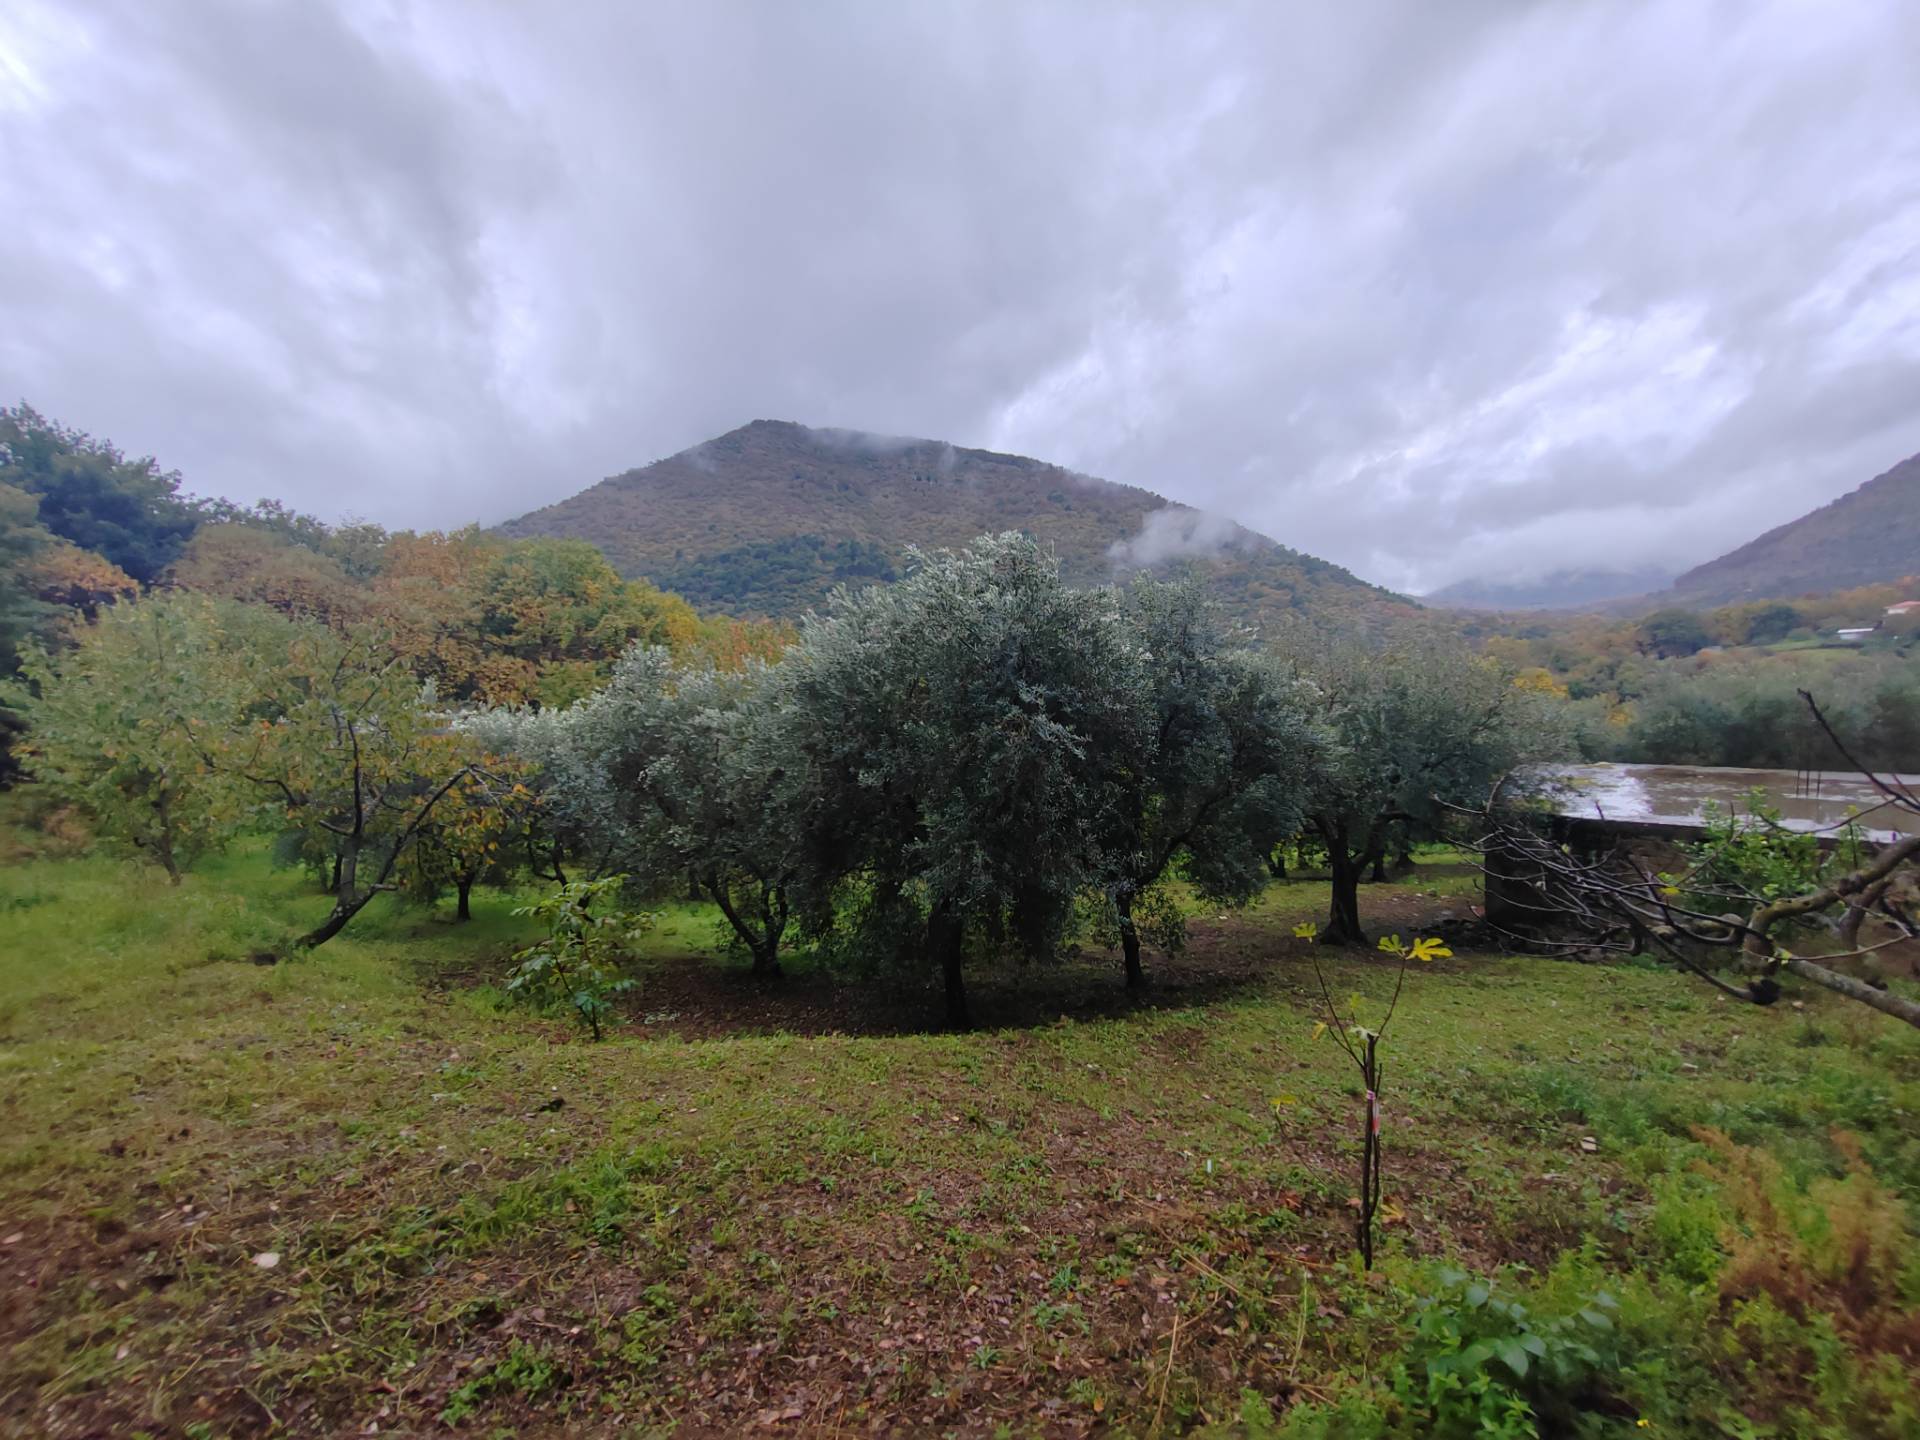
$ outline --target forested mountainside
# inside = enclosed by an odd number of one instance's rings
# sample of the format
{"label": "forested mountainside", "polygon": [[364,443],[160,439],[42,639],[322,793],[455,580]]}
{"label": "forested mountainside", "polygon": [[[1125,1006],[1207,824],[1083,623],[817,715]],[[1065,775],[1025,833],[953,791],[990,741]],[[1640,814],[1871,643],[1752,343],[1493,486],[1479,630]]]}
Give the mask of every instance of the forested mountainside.
{"label": "forested mountainside", "polygon": [[793,616],[822,601],[836,583],[860,584],[897,575],[909,546],[957,548],[990,531],[1023,530],[1052,545],[1070,582],[1089,585],[1137,570],[1194,561],[1235,616],[1250,622],[1295,609],[1339,612],[1397,599],[1338,566],[1295,551],[1232,522],[1176,504],[1145,490],[1087,477],[1041,461],[927,440],[891,438],[762,419],[641,469],[632,470],[498,527],[508,537],[561,536],[591,539],[624,575],[645,577],[699,605],[741,614]]}
{"label": "forested mountainside", "polygon": [[1531,580],[1507,580],[1494,575],[1471,576],[1419,597],[1428,605],[1459,609],[1492,610],[1583,610],[1634,598],[1665,588],[1672,581],[1673,571],[1656,566],[1642,566],[1629,569],[1560,569]]}
{"label": "forested mountainside", "polygon": [[1662,601],[1702,607],[1763,598],[1786,598],[1893,581],[1920,569],[1920,455],[1909,458],[1851,492],[1720,557],[1680,575]]}

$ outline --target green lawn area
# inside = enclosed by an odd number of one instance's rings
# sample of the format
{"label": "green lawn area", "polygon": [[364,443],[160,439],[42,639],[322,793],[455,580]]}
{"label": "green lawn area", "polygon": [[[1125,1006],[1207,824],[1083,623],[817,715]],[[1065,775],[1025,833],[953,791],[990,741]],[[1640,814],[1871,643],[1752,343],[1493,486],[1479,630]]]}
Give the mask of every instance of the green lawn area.
{"label": "green lawn area", "polygon": [[[932,1001],[876,995],[885,1024],[863,1022],[864,993],[805,973],[767,996],[721,968],[710,914],[674,904],[643,948],[628,1016],[604,1044],[587,1044],[564,1019],[502,1008],[492,985],[525,932],[501,894],[478,895],[472,924],[382,901],[318,953],[275,965],[253,964],[325,909],[306,881],[249,852],[207,862],[177,890],[132,863],[18,854],[0,872],[0,1423],[18,1435],[543,1434],[1373,1435],[1407,1433],[1416,1398],[1439,1385],[1459,1413],[1538,1411],[1545,1435],[1919,1435],[1920,1281],[1913,1208],[1920,1195],[1920,1036],[1847,1002],[1807,992],[1767,1011],[1737,1004],[1669,971],[1462,953],[1411,974],[1385,1047],[1385,1262],[1363,1277],[1350,1255],[1361,1098],[1344,1056],[1321,1037],[1309,947],[1290,932],[1326,902],[1318,881],[1280,883],[1246,913],[1204,913],[1149,1004],[1123,1002],[1116,958],[1095,951],[1048,973],[981,976],[978,1033],[914,1030]],[[1409,878],[1363,890],[1362,909],[1406,934],[1473,901],[1473,876],[1431,853]],[[1322,954],[1333,991],[1383,1000],[1395,972],[1377,953]],[[1495,1359],[1454,1364],[1483,1332]]]}

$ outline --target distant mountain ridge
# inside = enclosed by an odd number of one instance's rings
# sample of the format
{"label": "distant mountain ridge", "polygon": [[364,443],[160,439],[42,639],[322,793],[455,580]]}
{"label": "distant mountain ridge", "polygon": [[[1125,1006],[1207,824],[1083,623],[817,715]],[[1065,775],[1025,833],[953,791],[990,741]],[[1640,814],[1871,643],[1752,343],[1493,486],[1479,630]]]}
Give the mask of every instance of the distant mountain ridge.
{"label": "distant mountain ridge", "polygon": [[1673,571],[1653,565],[1630,570],[1572,569],[1559,570],[1534,580],[1506,581],[1484,577],[1469,577],[1419,597],[1424,604],[1458,609],[1511,610],[1576,610],[1645,595],[1664,588],[1673,580]]}
{"label": "distant mountain ridge", "polygon": [[1897,580],[1920,570],[1920,455],[1911,457],[1845,495],[1722,556],[1681,574],[1666,593],[1652,598],[1656,603],[1704,608],[1755,599],[1789,598]]}
{"label": "distant mountain ridge", "polygon": [[1400,599],[1335,565],[1291,549],[1221,517],[1168,501],[1146,490],[1088,477],[1039,460],[924,440],[809,428],[792,422],[759,420],[653,464],[621,474],[496,527],[509,537],[556,536],[583,538],[597,544],[624,576],[641,576],[702,606],[735,613],[793,617],[822,602],[836,583],[865,584],[896,575],[909,547],[961,547],[984,533],[1019,529],[1053,546],[1069,583],[1091,585],[1139,570],[1192,561],[1231,613],[1251,623],[1291,610],[1352,609]]}

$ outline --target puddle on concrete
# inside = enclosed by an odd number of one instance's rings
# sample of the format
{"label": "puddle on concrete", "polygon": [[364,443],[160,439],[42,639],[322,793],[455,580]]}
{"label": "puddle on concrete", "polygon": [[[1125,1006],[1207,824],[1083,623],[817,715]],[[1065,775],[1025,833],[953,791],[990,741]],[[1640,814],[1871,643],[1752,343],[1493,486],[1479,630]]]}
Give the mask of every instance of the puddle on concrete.
{"label": "puddle on concrete", "polygon": [[[1545,766],[1546,773],[1557,783],[1552,796],[1557,812],[1568,817],[1606,819],[1635,824],[1698,825],[1709,802],[1721,811],[1749,811],[1752,791],[1762,790],[1790,828],[1812,831],[1840,828],[1853,813],[1873,839],[1884,841],[1898,834],[1920,833],[1920,815],[1896,808],[1864,778],[1855,773],[1631,764]],[[1888,778],[1920,795],[1920,775]]]}

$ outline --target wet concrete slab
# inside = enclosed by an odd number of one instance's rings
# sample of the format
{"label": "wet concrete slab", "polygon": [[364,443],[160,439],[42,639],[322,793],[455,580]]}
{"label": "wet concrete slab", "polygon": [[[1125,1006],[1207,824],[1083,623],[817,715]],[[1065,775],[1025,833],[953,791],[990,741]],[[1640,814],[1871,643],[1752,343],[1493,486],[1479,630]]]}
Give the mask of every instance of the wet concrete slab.
{"label": "wet concrete slab", "polygon": [[[1920,814],[1900,807],[1865,777],[1857,773],[1633,764],[1591,764],[1542,767],[1535,775],[1547,781],[1547,797],[1555,812],[1569,819],[1603,823],[1626,830],[1640,829],[1675,833],[1702,828],[1710,805],[1720,813],[1750,813],[1754,791],[1763,793],[1767,805],[1780,811],[1783,825],[1800,831],[1837,833],[1853,818],[1873,841],[1885,842],[1899,835],[1920,833]],[[1883,776],[1879,778],[1920,799],[1920,775]]]}

